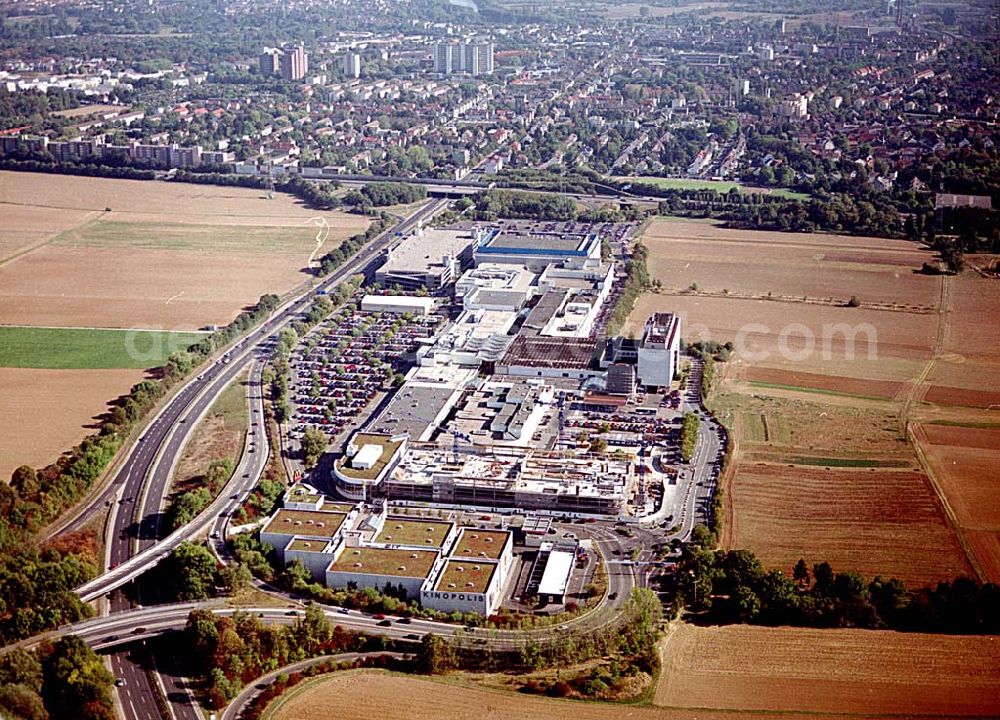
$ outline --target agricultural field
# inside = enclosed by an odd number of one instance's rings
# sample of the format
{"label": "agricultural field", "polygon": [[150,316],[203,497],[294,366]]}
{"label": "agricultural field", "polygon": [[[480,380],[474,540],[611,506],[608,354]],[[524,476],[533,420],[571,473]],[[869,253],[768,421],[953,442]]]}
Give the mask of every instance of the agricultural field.
{"label": "agricultural field", "polygon": [[0,171],[0,327],[0,347],[0,363],[5,403],[4,433],[0,438],[0,478],[20,464],[47,465],[90,432],[108,404],[145,376],[143,370],[161,365],[166,356],[197,341],[199,327],[224,324],[266,292],[284,293],[307,282],[310,256],[330,250],[344,239],[367,228],[368,218],[337,212],[314,212],[289,195],[278,194],[271,200],[260,190],[161,182],[107,179]]}
{"label": "agricultural field", "polygon": [[182,350],[199,341],[205,334],[198,333],[82,328],[12,327],[0,326],[0,367],[70,370],[75,369],[148,369],[160,367],[171,353]]}
{"label": "agricultural field", "polygon": [[[731,714],[657,708],[548,698],[505,691],[470,687],[459,681],[454,684],[426,678],[373,671],[349,671],[322,677],[294,688],[271,704],[265,716],[271,720],[328,720],[331,707],[338,707],[338,720],[367,720],[380,717],[414,720],[438,720],[446,707],[448,717],[453,720],[563,720],[568,717],[585,720],[731,720]],[[779,715],[760,715],[761,720],[778,720]]]}
{"label": "agricultural field", "polygon": [[862,630],[826,630],[745,626],[701,627],[679,624],[672,629],[663,647],[664,666],[653,702],[656,706],[752,712],[835,714],[930,716],[996,716],[1000,711],[1000,643],[992,636],[953,636]]}
{"label": "agricultural field", "polygon": [[145,376],[144,371],[135,369],[60,370],[2,367],[0,371],[0,395],[3,399],[3,411],[0,415],[0,482],[6,482],[15,468],[24,464],[41,467],[55,461],[62,452],[68,450],[94,431],[98,419],[107,409],[110,401],[125,393]]}
{"label": "agricultural field", "polygon": [[170,328],[224,324],[266,292],[283,293],[308,281],[308,262],[321,239],[320,254],[368,226],[367,218],[339,212],[315,212],[291,196],[280,194],[269,200],[261,190],[159,182],[0,172],[0,193],[5,207],[0,226],[0,269],[0,324],[59,326]]}
{"label": "agricultural field", "polygon": [[561,720],[567,716],[583,720],[730,720],[735,711],[750,711],[760,720],[797,719],[825,714],[963,716],[991,716],[1000,711],[1000,647],[992,637],[948,636],[855,630],[821,630],[740,626],[701,628],[680,624],[673,629],[664,644],[664,667],[651,705],[629,705],[556,699],[470,686],[461,676],[433,679],[375,671],[347,671],[310,680],[286,693],[268,707],[265,716],[271,720],[325,720],[335,704],[340,720],[367,720],[373,717],[403,717],[422,720],[438,719],[444,707],[453,720]]}
{"label": "agricultural field", "polygon": [[915,588],[973,572],[953,529],[938,504],[924,473],[907,468],[843,467],[834,462],[823,466],[806,464],[796,458],[784,458],[799,464],[741,461],[729,490],[734,508],[729,530],[732,546],[752,550],[766,566],[789,572],[800,557],[810,564],[826,560],[838,571],[856,571],[869,578],[877,574],[898,578]]}
{"label": "agricultural field", "polygon": [[[916,272],[933,254],[915,244],[899,240],[809,234],[728,230],[714,225],[657,219],[642,239],[650,251],[648,267],[663,288],[640,298],[625,330],[637,329],[653,311],[679,313],[685,340],[733,341],[736,348],[729,362],[719,365],[711,405],[734,434],[734,459],[726,479],[723,544],[754,550],[768,566],[788,569],[801,556],[809,562],[829,560],[836,569],[898,576],[914,587],[963,574],[1000,575],[1000,504],[989,496],[983,468],[997,467],[1000,434],[978,439],[959,426],[950,437],[933,436],[917,453],[906,426],[937,421],[962,424],[963,411],[989,423],[988,406],[1000,403],[1000,340],[995,319],[1000,316],[1000,298],[995,281],[970,272],[956,277],[926,276]],[[976,517],[963,517],[959,508],[975,505]],[[861,306],[846,307],[853,295]]]}
{"label": "agricultural field", "polygon": [[896,414],[882,403],[855,403],[847,401],[832,403],[822,395],[788,393],[788,397],[776,396],[771,389],[751,393],[731,392],[727,390],[714,395],[710,404],[713,410],[726,425],[738,427],[741,440],[741,452],[746,459],[779,462],[784,459],[797,458],[797,462],[804,464],[807,457],[820,464],[832,465],[844,460],[853,460],[873,466],[918,467]]}
{"label": "agricultural field", "polygon": [[997,482],[997,473],[1000,466],[1000,424],[993,427],[964,427],[955,425],[917,424],[914,428],[914,436],[955,516],[955,520],[972,549],[972,553],[987,579],[993,582],[1000,582],[1000,486]]}

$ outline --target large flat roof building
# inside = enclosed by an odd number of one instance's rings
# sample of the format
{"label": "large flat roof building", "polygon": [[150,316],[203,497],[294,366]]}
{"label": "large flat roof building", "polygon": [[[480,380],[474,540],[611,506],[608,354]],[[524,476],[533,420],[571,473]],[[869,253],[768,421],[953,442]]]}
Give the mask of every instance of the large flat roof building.
{"label": "large flat roof building", "polygon": [[542,510],[558,514],[618,515],[622,510],[634,479],[634,462],[627,458],[569,456],[516,446],[467,447],[456,458],[450,449],[424,443],[414,443],[393,471],[376,491],[391,501],[399,500],[506,509]]}
{"label": "large flat roof building", "polygon": [[440,552],[436,550],[402,549],[371,546],[344,546],[327,568],[325,575],[326,584],[330,587],[345,587],[351,584],[361,589],[370,588],[382,590],[387,584],[404,587],[408,598],[416,599],[420,597],[420,591],[440,557]]}
{"label": "large flat roof building", "polygon": [[648,388],[668,388],[676,374],[679,366],[680,342],[680,319],[672,313],[656,313],[646,321],[638,352],[637,374],[639,383]]}
{"label": "large flat roof building", "polygon": [[507,352],[498,364],[497,369],[498,374],[518,376],[583,379],[600,373],[594,367],[594,361],[597,345],[597,341],[580,338],[532,336],[519,335],[511,344]]}
{"label": "large flat roof building", "polygon": [[462,229],[441,229],[431,228],[419,230],[403,240],[389,250],[385,262],[375,273],[375,281],[387,287],[398,286],[406,290],[425,288],[433,291],[452,283],[458,276],[462,266],[472,261],[474,247],[485,237],[482,228]]}
{"label": "large flat roof building", "polygon": [[342,527],[348,520],[350,514],[320,510],[303,510],[281,509],[271,517],[261,530],[260,538],[263,545],[271,545],[284,561],[284,548],[296,537],[309,538],[329,542],[338,536]]}
{"label": "large flat roof building", "polygon": [[505,228],[485,240],[475,253],[475,261],[477,265],[484,262],[523,265],[537,272],[544,271],[549,264],[556,264],[571,267],[588,267],[601,264],[601,237],[588,226],[578,229],[576,225],[568,223],[564,225],[549,224],[546,229],[524,228],[517,226]]}

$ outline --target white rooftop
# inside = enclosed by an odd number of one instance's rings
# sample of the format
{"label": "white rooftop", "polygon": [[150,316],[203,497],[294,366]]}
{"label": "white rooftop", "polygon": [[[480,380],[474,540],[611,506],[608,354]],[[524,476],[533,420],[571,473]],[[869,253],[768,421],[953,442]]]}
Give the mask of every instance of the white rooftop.
{"label": "white rooftop", "polygon": [[362,300],[361,305],[363,311],[372,308],[410,307],[415,310],[419,310],[426,314],[430,312],[434,307],[435,303],[435,299],[431,297],[424,297],[401,295],[365,295]]}
{"label": "white rooftop", "polygon": [[573,553],[569,552],[556,550],[551,552],[538,588],[538,595],[565,595],[575,558]]}
{"label": "white rooftop", "polygon": [[375,465],[381,457],[383,450],[381,446],[376,444],[365,444],[353,457],[351,461],[352,467],[360,469],[369,469]]}

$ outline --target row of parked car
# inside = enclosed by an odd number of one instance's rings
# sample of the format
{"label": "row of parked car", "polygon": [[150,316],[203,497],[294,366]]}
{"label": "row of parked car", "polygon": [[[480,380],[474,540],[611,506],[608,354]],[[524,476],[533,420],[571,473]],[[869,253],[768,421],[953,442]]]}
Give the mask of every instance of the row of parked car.
{"label": "row of parked car", "polygon": [[350,424],[380,390],[389,386],[394,375],[407,371],[420,341],[433,336],[442,320],[436,316],[418,317],[363,312],[352,302],[326,319],[295,348],[290,359],[292,414],[291,435],[300,438],[308,425],[321,427],[329,436],[334,436]]}

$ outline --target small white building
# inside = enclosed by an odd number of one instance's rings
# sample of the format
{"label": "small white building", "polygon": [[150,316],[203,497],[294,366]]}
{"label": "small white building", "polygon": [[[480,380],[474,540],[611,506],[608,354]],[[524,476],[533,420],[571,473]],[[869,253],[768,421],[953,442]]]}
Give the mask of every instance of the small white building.
{"label": "small white building", "polygon": [[416,316],[426,316],[431,314],[434,310],[436,303],[435,299],[431,297],[421,297],[401,295],[366,295],[362,298],[360,309],[364,312],[402,314],[410,314]]}
{"label": "small white building", "polygon": [[564,603],[575,560],[574,553],[566,551],[553,549],[549,554],[538,588],[537,593],[540,599],[553,603]]}

